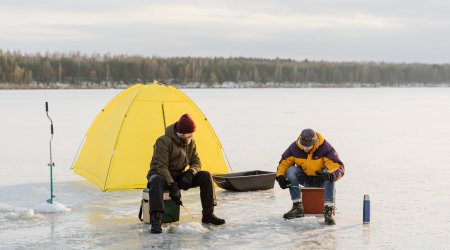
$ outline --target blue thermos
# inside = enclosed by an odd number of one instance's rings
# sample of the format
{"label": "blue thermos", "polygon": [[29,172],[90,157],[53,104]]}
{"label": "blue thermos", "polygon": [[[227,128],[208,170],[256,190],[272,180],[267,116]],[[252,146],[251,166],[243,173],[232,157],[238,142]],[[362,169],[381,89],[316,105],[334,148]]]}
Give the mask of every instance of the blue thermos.
{"label": "blue thermos", "polygon": [[369,224],[370,222],[370,199],[368,194],[366,194],[365,196],[364,194],[363,209],[363,224]]}

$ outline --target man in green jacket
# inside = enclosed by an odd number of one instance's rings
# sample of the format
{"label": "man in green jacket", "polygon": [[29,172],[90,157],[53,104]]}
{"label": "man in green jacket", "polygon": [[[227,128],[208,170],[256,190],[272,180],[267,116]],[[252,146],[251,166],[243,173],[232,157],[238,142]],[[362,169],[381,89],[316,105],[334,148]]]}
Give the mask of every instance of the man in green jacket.
{"label": "man in green jacket", "polygon": [[[164,135],[158,138],[154,146],[154,151],[147,177],[148,181],[147,187],[149,188],[151,220],[151,233],[162,233],[161,220],[164,210],[163,193],[166,188],[169,190],[171,199],[182,206],[180,189],[187,190],[193,187],[200,187],[200,194],[203,211],[202,223],[218,225],[224,224],[225,220],[216,217],[213,213],[216,204],[214,186],[212,181],[211,174],[207,171],[201,171],[201,162],[197,153],[195,141],[193,137],[196,127],[194,122],[188,114],[185,114],[180,117],[179,121],[167,127]],[[187,170],[184,169],[189,166]]]}

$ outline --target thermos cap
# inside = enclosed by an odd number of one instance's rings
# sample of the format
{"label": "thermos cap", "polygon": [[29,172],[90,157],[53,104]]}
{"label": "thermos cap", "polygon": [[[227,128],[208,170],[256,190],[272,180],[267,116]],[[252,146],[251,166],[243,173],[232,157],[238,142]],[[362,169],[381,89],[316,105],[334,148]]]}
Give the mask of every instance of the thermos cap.
{"label": "thermos cap", "polygon": [[367,194],[364,195],[364,200],[370,200],[369,195]]}

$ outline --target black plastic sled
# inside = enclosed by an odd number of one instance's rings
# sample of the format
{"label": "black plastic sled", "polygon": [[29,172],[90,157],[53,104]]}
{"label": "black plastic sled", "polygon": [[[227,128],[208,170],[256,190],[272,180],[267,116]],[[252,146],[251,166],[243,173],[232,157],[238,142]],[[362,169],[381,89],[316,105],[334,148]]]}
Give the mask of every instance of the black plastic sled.
{"label": "black plastic sled", "polygon": [[220,187],[226,190],[233,191],[240,191],[238,192],[246,191],[250,191],[272,189],[274,185],[276,173],[274,172],[263,171],[257,170],[251,171],[239,172],[227,174],[214,175],[213,178],[214,182]]}

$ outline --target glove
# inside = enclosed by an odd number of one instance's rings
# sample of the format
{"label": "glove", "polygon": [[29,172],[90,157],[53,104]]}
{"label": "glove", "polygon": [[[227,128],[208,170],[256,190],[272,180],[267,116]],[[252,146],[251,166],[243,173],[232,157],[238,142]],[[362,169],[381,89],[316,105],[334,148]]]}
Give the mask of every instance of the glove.
{"label": "glove", "polygon": [[276,180],[278,183],[280,187],[280,188],[285,189],[287,188],[288,182],[286,179],[286,177],[282,175],[278,175],[280,176],[276,176]]}
{"label": "glove", "polygon": [[181,205],[182,205],[181,199],[181,195],[180,191],[176,182],[172,182],[169,186],[169,195],[172,200],[176,202],[176,204]]}
{"label": "glove", "polygon": [[315,171],[316,175],[321,177],[326,181],[332,181],[332,174],[328,172]]}
{"label": "glove", "polygon": [[180,188],[184,190],[188,190],[192,186],[192,182],[194,175],[192,171],[190,170],[188,170],[184,172],[181,177],[179,183]]}

